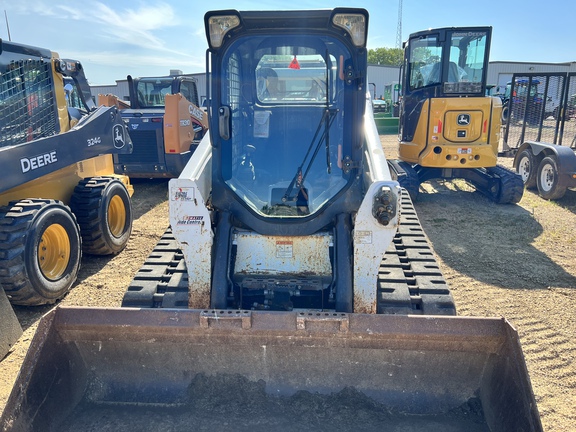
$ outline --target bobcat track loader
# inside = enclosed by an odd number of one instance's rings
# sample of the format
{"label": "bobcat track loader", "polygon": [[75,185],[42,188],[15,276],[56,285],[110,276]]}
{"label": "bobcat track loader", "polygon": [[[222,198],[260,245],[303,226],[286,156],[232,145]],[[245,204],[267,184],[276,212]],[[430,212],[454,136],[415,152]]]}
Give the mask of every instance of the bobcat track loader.
{"label": "bobcat track loader", "polygon": [[0,423],[5,430],[178,430],[285,430],[541,431],[541,426],[517,334],[505,319],[456,318],[454,303],[407,194],[392,179],[381,147],[366,89],[366,46],[368,15],[365,9],[337,8],[332,10],[239,12],[232,9],[205,14],[211,82],[210,129],[179,177],[169,182],[170,228],[129,286],[120,309],[59,308],[45,317]]}

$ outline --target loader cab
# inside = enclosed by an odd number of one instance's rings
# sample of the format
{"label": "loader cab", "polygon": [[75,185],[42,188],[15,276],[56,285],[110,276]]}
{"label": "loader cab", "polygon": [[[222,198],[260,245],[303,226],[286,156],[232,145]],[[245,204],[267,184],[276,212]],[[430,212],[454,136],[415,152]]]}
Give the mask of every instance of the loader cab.
{"label": "loader cab", "polygon": [[[359,9],[337,9],[333,11],[312,11],[305,21],[302,12],[286,13],[282,26],[275,26],[272,13],[225,11],[208,13],[205,19],[210,47],[212,110],[210,129],[213,148],[212,198],[217,208],[229,209],[239,221],[261,232],[277,229],[279,219],[292,226],[322,219],[313,223],[316,227],[328,225],[336,214],[346,212],[358,204],[360,185],[355,174],[361,159],[361,131],[365,100],[365,36],[367,21],[367,12]],[[350,25],[359,27],[357,40],[342,28]]]}
{"label": "loader cab", "polygon": [[129,88],[131,107],[134,109],[149,109],[154,108],[163,109],[165,106],[165,96],[167,95],[180,93],[190,102],[199,107],[199,100],[195,78],[186,76],[174,76],[152,77],[133,78],[128,75]]}

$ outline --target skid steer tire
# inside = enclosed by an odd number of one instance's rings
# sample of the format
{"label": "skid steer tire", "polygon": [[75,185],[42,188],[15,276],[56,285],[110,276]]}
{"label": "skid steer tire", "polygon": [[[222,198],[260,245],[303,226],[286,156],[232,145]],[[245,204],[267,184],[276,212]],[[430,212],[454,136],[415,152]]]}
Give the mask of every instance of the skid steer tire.
{"label": "skid steer tire", "polygon": [[79,227],[74,216],[68,207],[59,201],[53,200],[30,199],[12,202],[0,210],[0,282],[12,304],[31,306],[51,304],[64,297],[76,280],[81,262],[81,241]]}
{"label": "skid steer tire", "polygon": [[536,158],[530,149],[524,149],[520,154],[518,158],[517,170],[522,178],[524,185],[527,189],[532,189],[536,188],[537,181],[536,180],[537,175],[538,163]]}
{"label": "skid steer tire", "polygon": [[539,195],[546,200],[554,200],[562,198],[567,190],[566,186],[562,186],[559,184],[558,169],[556,159],[551,156],[546,156],[540,163],[538,167],[537,178],[537,184]]}
{"label": "skid steer tire", "polygon": [[71,198],[70,205],[80,225],[84,253],[99,255],[117,254],[124,249],[129,239],[132,228],[132,213],[130,196],[124,184],[119,179],[108,177],[96,177],[83,180],[77,185]]}

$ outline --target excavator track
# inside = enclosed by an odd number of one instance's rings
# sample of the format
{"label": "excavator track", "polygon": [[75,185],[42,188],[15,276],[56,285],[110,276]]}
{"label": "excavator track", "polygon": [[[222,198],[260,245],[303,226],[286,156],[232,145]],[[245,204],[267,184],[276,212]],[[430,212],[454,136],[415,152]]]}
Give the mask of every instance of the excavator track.
{"label": "excavator track", "polygon": [[[456,311],[453,300],[421,225],[408,192],[402,189],[400,227],[380,266],[377,291],[377,312],[383,314],[400,314],[455,315]],[[188,308],[188,277],[184,257],[169,227],[130,284],[122,302],[122,307],[155,308]]]}

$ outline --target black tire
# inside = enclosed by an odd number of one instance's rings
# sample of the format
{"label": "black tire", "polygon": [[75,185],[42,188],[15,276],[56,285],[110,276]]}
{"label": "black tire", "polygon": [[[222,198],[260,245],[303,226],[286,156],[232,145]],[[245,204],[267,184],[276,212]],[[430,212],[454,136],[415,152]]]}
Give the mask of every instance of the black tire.
{"label": "black tire", "polygon": [[103,255],[116,254],[124,249],[129,239],[132,228],[132,213],[130,196],[124,184],[116,178],[104,177],[95,177],[82,180],[76,187],[70,201],[70,206],[78,221],[82,237],[83,251],[88,254]]}
{"label": "black tire", "polygon": [[518,173],[522,178],[524,185],[527,189],[532,189],[536,188],[537,167],[537,160],[529,147],[521,152],[518,158],[518,163],[516,168]]}
{"label": "black tire", "polygon": [[419,180],[418,174],[414,168],[408,163],[404,161],[399,161],[398,165],[405,173],[397,173],[397,180],[402,188],[406,189],[408,192],[412,201],[416,201],[419,194],[420,181]]}
{"label": "black tire", "polygon": [[509,113],[509,107],[507,103],[502,106],[501,119],[501,121],[502,125],[506,125],[508,121]]}
{"label": "black tire", "polygon": [[12,202],[7,206],[0,209],[0,283],[13,304],[31,306],[51,304],[64,297],[76,280],[81,262],[81,241],[79,227],[70,209],[61,202],[53,200],[29,199]]}
{"label": "black tire", "polygon": [[548,156],[543,158],[539,165],[537,173],[537,186],[539,194],[542,198],[549,200],[554,200],[563,197],[566,191],[566,186],[560,186],[559,183],[558,169],[557,165],[556,158],[552,156]]}

